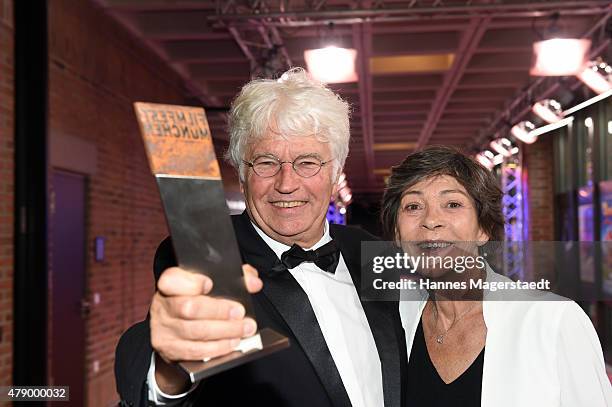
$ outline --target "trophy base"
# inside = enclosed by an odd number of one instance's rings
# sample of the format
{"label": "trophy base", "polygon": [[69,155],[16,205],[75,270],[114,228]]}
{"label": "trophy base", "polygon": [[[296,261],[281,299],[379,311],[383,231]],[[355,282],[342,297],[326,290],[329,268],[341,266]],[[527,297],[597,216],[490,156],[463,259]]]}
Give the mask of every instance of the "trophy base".
{"label": "trophy base", "polygon": [[261,347],[256,346],[250,350],[244,351],[237,350],[226,355],[205,361],[191,361],[179,362],[179,366],[188,374],[192,383],[196,382],[216,374],[262,357],[286,348],[289,346],[289,339],[269,328],[263,328],[255,335],[259,335],[261,340]]}

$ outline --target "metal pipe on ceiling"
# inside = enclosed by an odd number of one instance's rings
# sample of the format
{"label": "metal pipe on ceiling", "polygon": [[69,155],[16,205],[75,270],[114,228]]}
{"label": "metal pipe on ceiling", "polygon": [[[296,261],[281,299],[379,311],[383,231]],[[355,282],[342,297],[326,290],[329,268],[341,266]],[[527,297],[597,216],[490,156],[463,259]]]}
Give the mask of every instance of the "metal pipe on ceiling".
{"label": "metal pipe on ceiling", "polygon": [[[260,20],[268,20],[265,24],[288,26],[302,26],[326,24],[331,20],[338,24],[350,24],[361,23],[365,21],[376,22],[395,22],[421,20],[436,20],[466,18],[471,18],[481,14],[499,18],[510,17],[541,17],[556,13],[562,15],[588,15],[605,12],[611,7],[609,1],[603,0],[584,1],[536,2],[502,4],[453,6],[365,9],[329,10],[310,11],[306,10],[259,13],[252,12],[219,14],[208,16],[207,19],[212,22],[219,21],[238,21],[251,19]],[[282,18],[292,20],[275,21]],[[325,21],[307,20],[307,19],[319,19]]]}

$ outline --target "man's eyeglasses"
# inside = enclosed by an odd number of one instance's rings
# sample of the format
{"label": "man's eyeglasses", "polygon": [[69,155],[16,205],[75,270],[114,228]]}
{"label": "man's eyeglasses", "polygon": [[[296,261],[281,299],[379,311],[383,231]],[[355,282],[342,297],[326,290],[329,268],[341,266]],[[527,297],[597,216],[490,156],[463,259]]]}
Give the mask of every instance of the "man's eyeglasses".
{"label": "man's eyeglasses", "polygon": [[307,178],[315,176],[321,169],[326,164],[333,160],[323,161],[316,157],[312,156],[301,156],[292,161],[282,161],[275,157],[271,156],[261,156],[256,158],[251,162],[243,160],[244,164],[252,168],[255,174],[265,178],[272,177],[279,173],[283,164],[287,163],[291,164],[295,172],[302,177]]}

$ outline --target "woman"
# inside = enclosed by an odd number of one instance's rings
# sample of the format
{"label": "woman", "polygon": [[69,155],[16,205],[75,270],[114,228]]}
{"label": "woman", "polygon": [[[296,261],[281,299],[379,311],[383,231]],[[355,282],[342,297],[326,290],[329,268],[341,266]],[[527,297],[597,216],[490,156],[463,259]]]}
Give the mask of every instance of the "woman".
{"label": "woman", "polygon": [[[612,406],[612,390],[606,374],[600,343],[590,320],[576,303],[551,294],[545,294],[550,301],[490,301],[488,294],[460,287],[454,290],[443,284],[429,284],[415,301],[401,301],[400,310],[409,352],[408,397],[410,404],[421,407],[436,406],[478,406],[597,407]],[[503,240],[502,194],[492,174],[472,159],[449,147],[430,147],[409,156],[398,166],[393,168],[382,202],[382,224],[388,239],[396,241],[407,253],[436,257],[478,256],[489,242]],[[495,272],[485,263],[484,269],[475,263],[460,273],[438,264],[419,269],[420,279],[436,283],[454,283],[480,277],[489,282],[511,281]]]}

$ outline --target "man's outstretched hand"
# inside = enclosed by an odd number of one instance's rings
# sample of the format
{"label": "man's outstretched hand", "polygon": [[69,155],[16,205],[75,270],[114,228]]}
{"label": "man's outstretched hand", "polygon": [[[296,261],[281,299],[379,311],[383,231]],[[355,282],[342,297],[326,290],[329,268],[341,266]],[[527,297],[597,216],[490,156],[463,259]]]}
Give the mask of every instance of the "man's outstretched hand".
{"label": "man's outstretched hand", "polygon": [[[153,297],[150,310],[150,320],[151,342],[156,355],[155,379],[160,390],[167,394],[177,394],[185,391],[189,386],[189,381],[186,375],[173,366],[171,362],[190,360],[200,360],[221,356],[232,352],[242,338],[252,336],[257,330],[256,322],[251,318],[245,317],[245,310],[242,304],[234,301],[209,296],[214,282],[207,276],[175,267],[165,269],[158,282],[157,291]],[[243,270],[246,288],[252,294],[260,291],[263,285],[255,268],[249,265],[243,265]]]}

